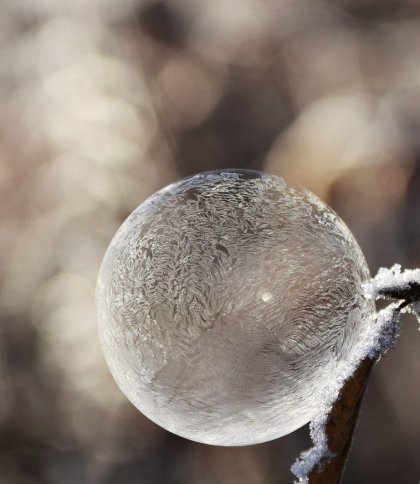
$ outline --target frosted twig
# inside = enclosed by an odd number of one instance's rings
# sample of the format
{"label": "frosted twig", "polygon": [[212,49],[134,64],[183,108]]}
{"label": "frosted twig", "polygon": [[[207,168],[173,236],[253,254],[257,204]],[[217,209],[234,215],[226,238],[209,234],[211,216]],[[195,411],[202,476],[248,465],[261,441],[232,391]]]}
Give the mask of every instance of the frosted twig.
{"label": "frosted twig", "polygon": [[401,271],[401,265],[396,264],[390,269],[381,268],[376,277],[372,279],[365,289],[367,297],[375,298],[403,300],[399,307],[402,312],[407,312],[415,314],[420,324],[420,269],[408,270]]}
{"label": "frosted twig", "polygon": [[420,297],[420,269],[408,270],[401,271],[401,265],[396,264],[389,269],[385,268],[380,268],[377,275],[365,286],[365,293],[368,298],[375,298],[405,300],[414,303],[419,301]]}
{"label": "frosted twig", "polygon": [[320,405],[320,413],[310,422],[310,433],[314,445],[309,450],[304,451],[290,469],[298,479],[298,484],[333,483],[338,482],[342,473],[357,418],[358,410],[371,369],[376,359],[395,345],[399,335],[400,327],[400,311],[415,312],[419,318],[420,280],[420,269],[401,271],[401,266],[395,265],[390,269],[380,269],[377,276],[364,287],[366,298],[382,298],[402,300],[402,303],[394,302],[376,314],[376,324],[366,324],[366,330],[346,361],[340,367],[335,378],[330,381]]}

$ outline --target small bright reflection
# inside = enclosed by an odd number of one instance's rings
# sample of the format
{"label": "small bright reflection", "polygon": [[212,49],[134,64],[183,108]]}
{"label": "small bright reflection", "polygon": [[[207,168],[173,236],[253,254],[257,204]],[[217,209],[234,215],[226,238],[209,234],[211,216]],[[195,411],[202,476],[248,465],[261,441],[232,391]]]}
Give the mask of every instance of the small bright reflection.
{"label": "small bright reflection", "polygon": [[265,302],[269,301],[272,297],[272,294],[268,292],[261,294],[261,299]]}

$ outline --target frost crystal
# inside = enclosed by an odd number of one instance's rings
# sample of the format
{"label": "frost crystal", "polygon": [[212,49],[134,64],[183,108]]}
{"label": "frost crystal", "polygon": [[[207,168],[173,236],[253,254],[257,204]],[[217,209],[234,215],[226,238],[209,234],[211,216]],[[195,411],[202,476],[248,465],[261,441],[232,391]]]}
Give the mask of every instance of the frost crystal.
{"label": "frost crystal", "polygon": [[[320,404],[320,411],[310,422],[310,432],[313,443],[313,447],[302,453],[291,469],[293,473],[298,479],[299,484],[309,483],[308,476],[314,467],[331,457],[329,450],[325,428],[331,408],[337,399],[344,384],[353,374],[361,363],[366,357],[375,358],[385,353],[396,344],[400,330],[400,305],[394,302],[377,313],[374,317],[376,321],[372,324],[366,324],[363,329],[361,337],[348,356],[347,361],[342,361],[337,378],[332,378]],[[366,299],[386,298],[401,299],[412,298],[412,303],[406,306],[403,311],[419,313],[418,295],[416,289],[420,284],[420,269],[401,271],[401,266],[397,264],[390,269],[381,268],[376,277],[364,285]]]}
{"label": "frost crystal", "polygon": [[[291,432],[314,418],[332,375],[346,365],[374,311],[373,302],[363,298],[362,284],[370,278],[365,260],[355,240],[341,220],[312,194],[292,188],[279,178],[255,172],[222,171],[198,175],[179,182],[157,193],[137,208],[117,232],[105,256],[98,279],[97,294],[100,339],[106,360],[117,383],[131,402],[147,416],[168,430],[196,441],[220,445],[243,445],[267,441]],[[333,400],[335,388],[328,390]]]}
{"label": "frost crystal", "polygon": [[[412,305],[412,311],[417,317],[419,324],[420,322],[420,303],[419,303]],[[420,331],[420,328],[419,329]]]}
{"label": "frost crystal", "polygon": [[[401,265],[396,264],[389,269],[385,268],[379,269],[378,273],[369,283],[365,285],[365,290],[367,297],[373,298],[378,297],[382,298],[405,299],[404,295],[408,290],[412,289],[414,285],[420,286],[420,269],[408,270],[401,271]],[[420,291],[417,296],[420,298]],[[391,296],[391,294],[398,295],[396,296]],[[399,294],[402,297],[398,297]]]}
{"label": "frost crystal", "polygon": [[405,301],[401,306],[401,312],[406,312],[415,314],[420,324],[420,269],[408,270],[401,271],[401,265],[395,264],[391,269],[381,268],[378,272],[377,276],[364,286],[367,297],[375,298],[403,300]]}

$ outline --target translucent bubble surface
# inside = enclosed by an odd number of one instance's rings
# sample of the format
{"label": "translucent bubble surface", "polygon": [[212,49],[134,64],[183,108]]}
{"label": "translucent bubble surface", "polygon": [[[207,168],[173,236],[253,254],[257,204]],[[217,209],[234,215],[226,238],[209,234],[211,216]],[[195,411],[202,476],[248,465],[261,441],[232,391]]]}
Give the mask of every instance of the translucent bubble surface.
{"label": "translucent bubble surface", "polygon": [[341,220],[312,194],[292,188],[280,178],[250,171],[222,171],[203,173],[178,182],[156,193],[137,208],[122,225],[109,246],[100,271],[97,288],[98,326],[104,355],[115,380],[128,399],[149,418],[171,432],[196,441],[219,445],[245,445],[267,441],[289,433],[305,424],[315,415],[326,381],[333,375],[338,361],[346,358],[373,311],[373,304],[363,297],[362,284],[370,278],[366,262],[354,238]]}

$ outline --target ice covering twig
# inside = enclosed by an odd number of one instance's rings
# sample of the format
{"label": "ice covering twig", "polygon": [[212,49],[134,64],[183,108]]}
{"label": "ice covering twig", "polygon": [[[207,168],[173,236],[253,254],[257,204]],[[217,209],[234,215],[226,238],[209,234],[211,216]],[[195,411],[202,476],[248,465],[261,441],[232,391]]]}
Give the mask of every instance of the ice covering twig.
{"label": "ice covering twig", "polygon": [[420,284],[420,269],[401,271],[401,266],[395,265],[390,269],[380,269],[377,276],[366,285],[365,294],[367,298],[383,298],[403,300],[401,304],[394,302],[376,314],[376,324],[366,326],[366,330],[350,356],[337,373],[337,377],[329,383],[318,415],[311,421],[310,429],[313,447],[302,453],[291,469],[300,484],[327,484],[338,483],[341,477],[353,434],[362,397],[365,390],[370,372],[377,358],[395,345],[400,329],[399,318],[401,310],[419,314]]}
{"label": "ice covering twig", "polygon": [[365,292],[367,297],[389,299],[404,300],[410,303],[417,303],[420,299],[420,269],[408,270],[401,271],[401,265],[396,264],[389,269],[383,268],[379,269],[378,274],[366,285]]}

